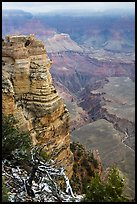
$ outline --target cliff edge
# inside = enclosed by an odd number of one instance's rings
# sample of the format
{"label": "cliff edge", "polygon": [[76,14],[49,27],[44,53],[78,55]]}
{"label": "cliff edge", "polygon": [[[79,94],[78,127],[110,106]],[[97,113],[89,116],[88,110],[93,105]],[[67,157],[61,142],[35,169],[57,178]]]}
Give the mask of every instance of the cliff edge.
{"label": "cliff edge", "polygon": [[6,36],[2,43],[2,111],[4,115],[13,114],[18,121],[19,121],[18,125],[21,130],[28,130],[33,141],[33,145],[38,144],[44,144],[49,143],[49,152],[55,151],[55,160],[60,161],[61,165],[65,166],[66,170],[66,175],[71,178],[73,171],[73,155],[70,149],[69,121],[69,114],[64,103],[62,99],[58,94],[55,88],[52,83],[52,78],[49,71],[52,65],[52,61],[48,57],[44,45],[40,40],[36,39],[34,35],[24,36],[21,35],[17,36]]}

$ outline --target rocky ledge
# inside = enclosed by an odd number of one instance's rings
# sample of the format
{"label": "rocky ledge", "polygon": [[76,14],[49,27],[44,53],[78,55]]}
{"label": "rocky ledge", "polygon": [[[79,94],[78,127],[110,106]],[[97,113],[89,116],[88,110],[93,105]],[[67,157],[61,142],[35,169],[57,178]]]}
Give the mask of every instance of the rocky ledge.
{"label": "rocky ledge", "polygon": [[4,115],[13,114],[18,121],[19,121],[18,125],[21,130],[25,130],[29,131],[32,138],[33,144],[42,144],[49,143],[49,152],[55,151],[55,160],[60,161],[60,164],[66,167],[66,174],[70,179],[72,175],[73,159],[73,155],[70,150],[69,120],[69,113],[62,99],[58,94],[52,83],[52,78],[49,71],[52,65],[52,61],[48,57],[44,45],[40,40],[36,39],[34,35],[24,36],[20,35],[18,36],[6,36],[6,37],[2,44],[2,88],[2,110]]}

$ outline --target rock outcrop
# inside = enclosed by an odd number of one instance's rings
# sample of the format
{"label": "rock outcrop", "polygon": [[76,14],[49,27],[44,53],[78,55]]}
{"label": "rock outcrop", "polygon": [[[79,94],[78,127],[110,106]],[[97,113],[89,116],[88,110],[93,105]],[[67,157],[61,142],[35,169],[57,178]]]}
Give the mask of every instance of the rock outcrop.
{"label": "rock outcrop", "polygon": [[73,41],[69,35],[65,33],[59,33],[61,34],[56,34],[53,36],[46,39],[45,40],[46,45],[48,53],[55,53],[66,52],[71,51],[81,53],[83,52],[83,49],[74,41]]}
{"label": "rock outcrop", "polygon": [[33,144],[44,144],[49,142],[49,152],[55,151],[55,159],[61,163],[61,165],[66,166],[66,174],[70,179],[72,175],[73,159],[73,155],[70,150],[69,120],[69,114],[64,103],[62,99],[58,94],[52,83],[52,78],[49,71],[52,65],[52,61],[48,57],[43,43],[37,39],[36,39],[34,35],[26,36],[19,36],[6,36],[5,42],[3,40],[2,53],[2,63],[3,67],[2,76],[2,92],[3,96],[2,101],[2,110],[4,115],[13,114],[15,117],[19,121],[18,125],[21,130],[28,130],[32,138]]}

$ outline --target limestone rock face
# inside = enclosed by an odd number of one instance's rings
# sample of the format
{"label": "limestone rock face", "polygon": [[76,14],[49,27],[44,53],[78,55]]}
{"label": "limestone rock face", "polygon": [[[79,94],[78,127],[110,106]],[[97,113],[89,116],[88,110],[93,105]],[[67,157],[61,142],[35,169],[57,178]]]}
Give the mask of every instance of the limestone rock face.
{"label": "limestone rock face", "polygon": [[3,96],[2,101],[2,110],[5,115],[12,114],[17,118],[19,122],[18,126],[19,126],[21,130],[29,130],[34,145],[38,143],[41,144],[45,144],[50,141],[49,148],[49,152],[54,151],[56,154],[55,160],[61,160],[61,165],[66,166],[66,173],[70,179],[72,175],[73,159],[73,155],[70,150],[69,120],[69,114],[64,103],[62,99],[58,94],[52,83],[52,78],[49,71],[52,65],[52,63],[48,57],[46,51],[42,42],[36,39],[34,35],[28,36],[7,36],[5,41],[3,42],[2,53],[2,63],[3,67],[2,74],[2,92]]}

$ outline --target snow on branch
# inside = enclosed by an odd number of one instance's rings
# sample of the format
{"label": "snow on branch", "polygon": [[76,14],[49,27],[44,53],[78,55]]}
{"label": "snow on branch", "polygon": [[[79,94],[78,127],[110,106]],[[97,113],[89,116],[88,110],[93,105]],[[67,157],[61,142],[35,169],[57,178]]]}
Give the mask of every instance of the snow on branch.
{"label": "snow on branch", "polygon": [[[28,172],[19,166],[13,167],[11,163],[7,161],[3,163],[3,175],[6,179],[6,184],[8,188],[9,186],[10,191],[9,196],[10,202],[30,202],[28,201],[35,202],[79,202],[77,197],[74,194],[69,181],[65,173],[65,168],[61,166],[59,167],[57,166],[58,162],[56,162],[52,159],[50,159],[44,162],[41,158],[40,155],[43,149],[44,149],[45,152],[45,148],[50,143],[48,143],[42,146],[34,146],[32,150],[31,151],[31,168],[30,172]],[[58,178],[60,181],[60,178],[64,178],[63,179],[65,183],[66,187],[65,193],[60,187],[59,185]]]}

